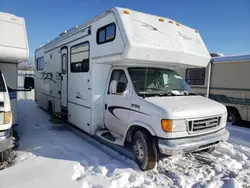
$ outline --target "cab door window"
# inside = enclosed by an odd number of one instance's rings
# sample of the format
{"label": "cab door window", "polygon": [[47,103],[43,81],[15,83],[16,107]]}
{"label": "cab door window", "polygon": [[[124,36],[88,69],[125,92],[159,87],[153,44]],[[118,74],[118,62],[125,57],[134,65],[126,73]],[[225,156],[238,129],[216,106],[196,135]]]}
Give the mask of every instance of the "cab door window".
{"label": "cab door window", "polygon": [[124,71],[124,70],[117,69],[112,71],[111,78],[109,84],[109,89],[108,94],[113,94],[120,95],[126,90],[128,82],[126,75]]}

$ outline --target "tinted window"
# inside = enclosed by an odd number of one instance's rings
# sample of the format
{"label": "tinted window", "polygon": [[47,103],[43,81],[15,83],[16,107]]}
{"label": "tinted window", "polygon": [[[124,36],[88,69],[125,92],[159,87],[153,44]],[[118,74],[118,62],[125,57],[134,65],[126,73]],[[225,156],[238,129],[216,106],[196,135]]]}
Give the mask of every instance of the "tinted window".
{"label": "tinted window", "polygon": [[44,57],[41,57],[37,59],[37,70],[40,71],[38,70],[43,70],[44,68]]}
{"label": "tinted window", "polygon": [[205,68],[195,68],[191,69],[187,69],[186,72],[186,82],[190,85],[204,85],[205,81]]}
{"label": "tinted window", "polygon": [[105,42],[105,30],[101,30],[99,34],[99,41],[100,43]]}
{"label": "tinted window", "polygon": [[122,94],[125,90],[127,86],[128,81],[125,73],[124,70],[113,70],[110,81],[109,87],[110,89],[110,85],[112,81],[113,83],[115,80],[116,84],[116,92],[112,94]]}
{"label": "tinted window", "polygon": [[112,24],[112,25],[106,27],[106,41],[111,40],[115,37],[115,25]]}
{"label": "tinted window", "polygon": [[97,44],[101,44],[113,41],[115,39],[116,31],[116,27],[115,23],[110,23],[112,24],[109,24],[98,29],[97,32]]}
{"label": "tinted window", "polygon": [[71,50],[71,72],[88,72],[89,70],[89,43],[87,42],[88,43],[83,43],[72,47]]}

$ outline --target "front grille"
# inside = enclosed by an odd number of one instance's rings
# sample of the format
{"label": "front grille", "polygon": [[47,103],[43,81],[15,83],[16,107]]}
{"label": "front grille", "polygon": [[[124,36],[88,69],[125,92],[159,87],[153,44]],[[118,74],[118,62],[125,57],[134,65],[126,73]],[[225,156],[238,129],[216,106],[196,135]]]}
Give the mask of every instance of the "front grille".
{"label": "front grille", "polygon": [[210,118],[196,120],[193,120],[188,122],[189,130],[189,132],[195,132],[208,130],[213,129],[219,126],[221,117],[214,117]]}

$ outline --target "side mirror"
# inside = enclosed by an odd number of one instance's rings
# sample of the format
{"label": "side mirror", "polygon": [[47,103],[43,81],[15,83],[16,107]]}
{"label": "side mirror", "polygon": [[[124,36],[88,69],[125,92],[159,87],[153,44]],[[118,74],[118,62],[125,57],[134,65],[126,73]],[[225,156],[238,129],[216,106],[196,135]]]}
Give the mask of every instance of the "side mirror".
{"label": "side mirror", "polygon": [[24,88],[27,89],[34,89],[35,85],[34,82],[34,78],[32,77],[25,77],[24,82]]}
{"label": "side mirror", "polygon": [[112,80],[110,84],[109,91],[110,94],[114,94],[117,93],[117,81],[116,80]]}

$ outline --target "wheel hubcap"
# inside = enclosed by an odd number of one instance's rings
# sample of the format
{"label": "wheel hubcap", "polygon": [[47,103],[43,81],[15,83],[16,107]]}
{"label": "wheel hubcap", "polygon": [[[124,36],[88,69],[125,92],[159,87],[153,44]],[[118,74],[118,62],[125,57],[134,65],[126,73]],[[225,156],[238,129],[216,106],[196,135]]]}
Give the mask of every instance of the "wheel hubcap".
{"label": "wheel hubcap", "polygon": [[235,122],[235,118],[234,114],[230,113],[228,113],[228,122],[233,123]]}
{"label": "wheel hubcap", "polygon": [[144,153],[141,140],[140,140],[138,137],[136,141],[133,150],[134,148],[134,152],[136,157],[139,161],[143,161],[144,157]]}

